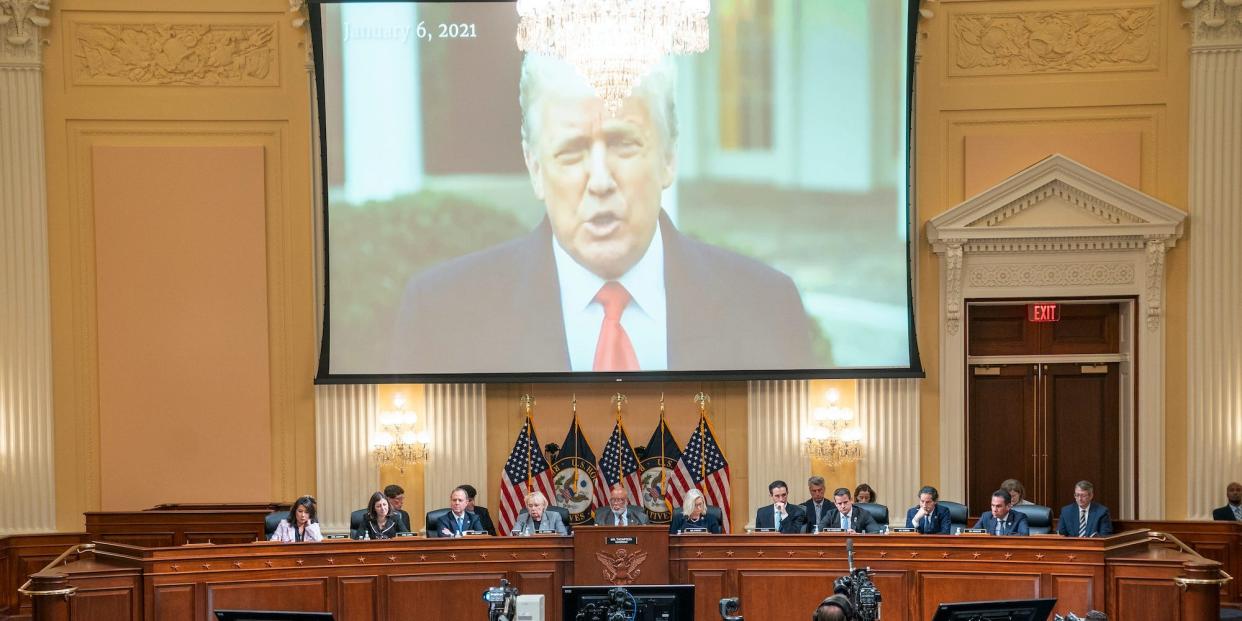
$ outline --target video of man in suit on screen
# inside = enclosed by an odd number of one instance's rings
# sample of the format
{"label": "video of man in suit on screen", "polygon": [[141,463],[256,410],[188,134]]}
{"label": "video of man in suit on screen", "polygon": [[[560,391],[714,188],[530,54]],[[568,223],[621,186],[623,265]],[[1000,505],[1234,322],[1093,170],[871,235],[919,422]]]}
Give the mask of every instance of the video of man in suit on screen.
{"label": "video of man in suit on screen", "polygon": [[909,369],[911,364],[906,230],[906,8],[903,3],[720,0],[712,3],[709,52],[657,61],[613,113],[578,69],[564,60],[520,51],[513,42],[518,16],[509,3],[326,3],[318,6],[328,195],[328,375],[392,375],[749,371],[772,372],[826,369]]}

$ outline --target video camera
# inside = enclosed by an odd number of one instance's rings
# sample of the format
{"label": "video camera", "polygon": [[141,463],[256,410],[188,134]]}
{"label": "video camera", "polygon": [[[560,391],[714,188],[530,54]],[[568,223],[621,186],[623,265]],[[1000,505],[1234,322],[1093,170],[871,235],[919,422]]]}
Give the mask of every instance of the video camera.
{"label": "video camera", "polygon": [[581,608],[575,617],[575,621],[627,621],[637,616],[639,609],[638,603],[631,593],[623,587],[616,587],[609,590],[607,603],[588,603]]}
{"label": "video camera", "polygon": [[855,568],[853,558],[854,554],[852,538],[846,540],[849,571],[846,575],[834,580],[834,594],[842,596],[849,601],[853,611],[846,611],[851,620],[862,621],[874,621],[880,618],[881,595],[871,579],[872,571],[868,568]]}
{"label": "video camera", "polygon": [[488,621],[510,621],[514,619],[516,608],[516,600],[519,593],[517,588],[510,585],[508,579],[502,579],[500,586],[487,588],[483,594],[483,601],[488,602]]}

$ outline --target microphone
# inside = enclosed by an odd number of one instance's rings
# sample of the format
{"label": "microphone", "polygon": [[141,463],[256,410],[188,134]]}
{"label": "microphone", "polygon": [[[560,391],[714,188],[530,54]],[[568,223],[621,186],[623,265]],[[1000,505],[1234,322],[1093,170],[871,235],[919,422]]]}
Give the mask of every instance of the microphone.
{"label": "microphone", "polygon": [[847,554],[849,571],[852,576],[854,569],[854,547],[852,538],[847,538],[846,543]]}

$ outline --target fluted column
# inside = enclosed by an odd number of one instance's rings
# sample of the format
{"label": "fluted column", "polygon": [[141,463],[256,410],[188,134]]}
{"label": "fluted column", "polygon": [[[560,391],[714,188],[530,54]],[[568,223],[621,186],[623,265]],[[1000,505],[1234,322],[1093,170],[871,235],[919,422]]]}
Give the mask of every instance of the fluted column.
{"label": "fluted column", "polygon": [[804,488],[805,482],[811,473],[811,464],[802,447],[802,438],[809,421],[808,381],[803,380],[748,381],[747,453],[749,457],[749,504],[744,519],[735,519],[733,523],[752,525],[756,509],[770,503],[768,485],[775,480],[785,480],[790,486],[790,491],[796,494]]}
{"label": "fluted column", "polygon": [[858,400],[859,418],[863,433],[863,458],[858,467],[858,481],[870,484],[877,492],[880,503],[890,507],[890,519],[914,504],[915,492],[924,484],[920,477],[920,416],[918,379],[871,379],[858,381]]}
{"label": "fluted column", "polygon": [[47,3],[28,0],[0,0],[0,499],[0,534],[54,530],[54,502],[50,311],[46,183],[43,134],[41,32],[47,24]]}
{"label": "fluted column", "polygon": [[316,387],[316,465],[318,518],[325,531],[343,531],[348,529],[350,515],[353,510],[364,507],[370,494],[379,488],[379,470],[370,457],[371,433],[375,429],[377,406],[376,387],[372,385],[325,385]]}
{"label": "fluted column", "polygon": [[1242,300],[1242,245],[1238,244],[1242,236],[1242,6],[1222,0],[1184,0],[1182,5],[1192,10],[1193,43],[1191,48],[1189,206],[1191,228],[1187,382],[1188,452],[1188,518],[1206,518],[1212,507],[1223,505],[1225,486],[1242,472],[1242,329],[1238,325]]}
{"label": "fluted column", "polygon": [[495,506],[489,495],[489,479],[487,471],[486,400],[485,384],[436,384],[426,386],[427,428],[431,435],[430,458],[425,467],[425,497],[427,510],[446,506],[452,488],[468,482],[478,490],[477,504]]}

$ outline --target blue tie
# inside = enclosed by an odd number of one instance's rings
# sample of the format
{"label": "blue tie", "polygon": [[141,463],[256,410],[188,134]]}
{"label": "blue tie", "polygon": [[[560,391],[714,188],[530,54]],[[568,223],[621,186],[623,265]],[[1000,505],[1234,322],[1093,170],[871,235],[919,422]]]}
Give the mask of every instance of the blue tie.
{"label": "blue tie", "polygon": [[457,518],[457,533],[461,534],[464,530],[464,516]]}

